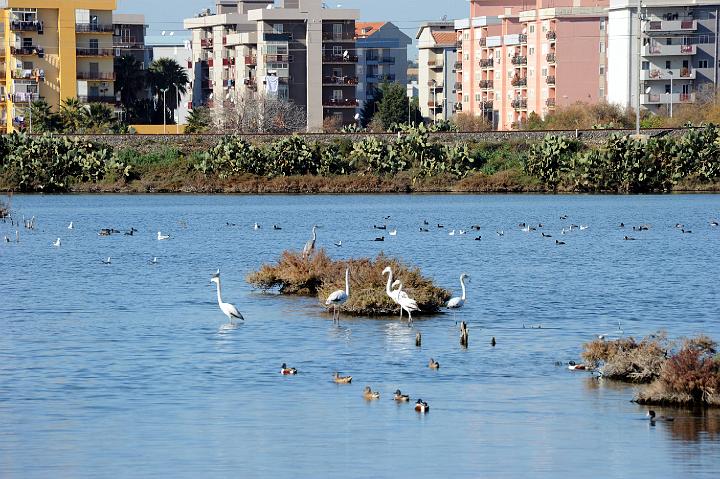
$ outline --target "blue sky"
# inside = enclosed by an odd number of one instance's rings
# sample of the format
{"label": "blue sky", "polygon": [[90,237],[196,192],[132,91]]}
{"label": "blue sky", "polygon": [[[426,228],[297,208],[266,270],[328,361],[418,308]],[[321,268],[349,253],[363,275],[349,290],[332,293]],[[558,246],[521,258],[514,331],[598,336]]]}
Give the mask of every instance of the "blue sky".
{"label": "blue sky", "polygon": [[[446,14],[448,19],[467,17],[469,9],[467,0],[335,0],[325,2],[332,7],[340,4],[346,8],[356,8],[361,10],[361,20],[376,21],[388,20],[393,22],[413,39],[419,22],[431,20],[439,20]],[[214,8],[215,0],[118,0],[118,12],[125,13],[143,13],[150,28],[149,35],[155,35],[164,30],[168,31],[174,30],[178,36],[182,31],[182,19],[196,15],[203,8]]]}

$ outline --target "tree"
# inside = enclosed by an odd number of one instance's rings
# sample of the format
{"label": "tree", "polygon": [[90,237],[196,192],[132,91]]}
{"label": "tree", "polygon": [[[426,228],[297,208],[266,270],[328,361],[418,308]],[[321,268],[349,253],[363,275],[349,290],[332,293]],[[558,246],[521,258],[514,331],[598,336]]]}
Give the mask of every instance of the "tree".
{"label": "tree", "polygon": [[373,99],[365,102],[360,112],[360,122],[362,127],[366,128],[371,122],[376,113],[378,108],[378,104],[382,99],[382,90],[379,88],[375,88],[373,91]]}
{"label": "tree", "polygon": [[212,123],[212,118],[211,113],[208,107],[203,106],[194,108],[191,110],[187,119],[187,125],[185,129],[185,133],[204,133],[209,129]]}
{"label": "tree", "polygon": [[130,111],[138,99],[138,94],[147,87],[147,83],[145,73],[140,62],[134,57],[130,55],[125,55],[118,59],[114,67],[116,76],[115,83],[115,89],[120,92],[122,105],[126,111]]}
{"label": "tree", "polygon": [[81,132],[85,124],[84,105],[76,98],[68,98],[61,102],[60,111],[60,119],[62,130],[66,133],[77,133]]}
{"label": "tree", "polygon": [[391,125],[407,123],[409,104],[406,90],[404,86],[396,83],[385,83],[381,86],[382,94],[382,99],[379,104],[378,113],[384,128],[388,129]]}
{"label": "tree", "polygon": [[[189,82],[189,78],[186,71],[178,62],[173,59],[167,58],[161,58],[152,62],[148,70],[148,82],[151,88],[152,93],[157,96],[157,105],[165,108],[165,116],[167,121],[172,123],[174,115],[168,116],[168,113],[174,112],[177,108],[178,104],[178,96],[186,93]],[[165,103],[163,106],[163,95],[162,90],[167,90],[165,96]],[[162,113],[159,121],[162,121]]]}
{"label": "tree", "polygon": [[32,102],[30,106],[30,116],[32,123],[32,133],[57,133],[61,128],[61,121],[60,117],[57,113],[53,112],[49,104],[43,99]]}
{"label": "tree", "polygon": [[307,123],[305,110],[291,101],[262,93],[249,93],[230,101],[226,101],[221,108],[213,110],[213,123],[220,132],[236,133],[291,133],[300,131],[306,128]]}
{"label": "tree", "polygon": [[83,108],[83,113],[86,125],[85,130],[86,133],[107,133],[115,130],[117,125],[113,110],[108,105],[101,103],[91,103]]}

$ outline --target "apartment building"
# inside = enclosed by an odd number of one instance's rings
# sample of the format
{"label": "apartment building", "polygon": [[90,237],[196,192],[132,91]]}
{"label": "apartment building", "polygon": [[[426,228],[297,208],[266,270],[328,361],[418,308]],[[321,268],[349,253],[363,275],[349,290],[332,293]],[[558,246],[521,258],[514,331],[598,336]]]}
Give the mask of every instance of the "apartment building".
{"label": "apartment building", "polygon": [[607,100],[606,50],[607,46],[607,0],[506,0],[501,5],[476,0],[471,2],[471,17],[456,21],[458,53],[455,88],[455,110],[485,117],[496,129],[507,130],[521,126],[532,112],[543,117],[560,105],[567,105],[579,101],[591,103]]}
{"label": "apartment building", "polygon": [[427,22],[421,25],[416,35],[418,51],[418,98],[420,111],[423,117],[431,121],[446,120],[452,116],[455,96],[453,90],[457,68],[462,68],[462,64],[457,59],[457,42],[453,21],[441,21],[439,22]]}
{"label": "apartment building", "polygon": [[404,33],[395,25],[389,22],[356,22],[355,26],[356,44],[358,59],[357,73],[359,78],[357,92],[357,97],[362,107],[369,100],[375,99],[376,93],[381,84],[386,82],[406,85],[408,81],[407,76],[408,69],[407,48],[412,42],[411,38]]}
{"label": "apartment building", "polygon": [[115,103],[112,38],[113,34],[112,13],[116,6],[116,0],[0,0],[0,100],[0,115],[8,132],[16,128],[27,128],[30,122],[28,111],[31,102],[42,98],[56,109],[62,100],[75,97],[84,102],[100,102]]}
{"label": "apartment building", "polygon": [[113,13],[113,46],[115,50],[116,59],[128,55],[133,57],[141,64],[143,69],[147,69],[151,60],[151,49],[146,47],[145,40],[148,26],[145,22],[145,17],[141,14],[123,14]]}
{"label": "apartment building", "polygon": [[[189,40],[173,36],[156,36],[147,38],[144,43],[150,54],[149,62],[162,58],[169,58],[175,60],[180,66],[184,68],[189,78],[192,78],[192,71],[190,59],[192,53]],[[177,93],[173,87],[168,94],[179,94],[178,107],[175,113],[175,124],[185,124],[192,106],[192,99],[191,90],[188,86],[186,94]]]}
{"label": "apartment building", "polygon": [[665,114],[672,111],[674,106],[695,103],[701,95],[713,95],[718,83],[718,20],[720,16],[720,0],[642,0],[642,8],[640,12],[641,34],[640,56],[638,53],[638,23],[637,0],[610,0],[609,21],[608,70],[611,76],[609,87],[609,102],[635,107],[639,96],[642,110]]}
{"label": "apartment building", "polygon": [[225,101],[234,101],[246,94],[273,94],[306,108],[308,131],[322,130],[324,118],[332,118],[344,124],[353,123],[356,109],[359,105],[357,97],[357,56],[355,42],[355,24],[360,11],[340,8],[327,8],[321,0],[281,0],[277,6],[272,0],[219,0],[214,16],[207,12],[199,17],[185,20],[185,27],[192,31],[193,105],[208,104],[220,109]]}

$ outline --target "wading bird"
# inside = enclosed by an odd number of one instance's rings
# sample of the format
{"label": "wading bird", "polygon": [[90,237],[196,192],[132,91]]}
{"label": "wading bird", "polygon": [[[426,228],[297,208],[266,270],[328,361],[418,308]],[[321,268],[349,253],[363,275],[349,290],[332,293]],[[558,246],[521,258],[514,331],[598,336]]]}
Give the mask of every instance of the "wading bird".
{"label": "wading bird", "polygon": [[462,292],[462,297],[454,297],[449,300],[446,306],[451,309],[458,309],[463,307],[465,303],[466,297],[466,288],[464,280],[470,276],[463,272],[460,276],[460,281]]}
{"label": "wading bird", "polygon": [[215,283],[217,288],[217,294],[218,304],[222,312],[233,322],[235,318],[245,321],[242,315],[233,304],[227,303],[222,301],[221,290],[220,272],[219,270],[211,277],[211,282]]}
{"label": "wading bird", "polygon": [[313,253],[315,249],[315,245],[316,243],[317,237],[316,233],[317,225],[312,226],[312,238],[306,242],[305,246],[303,250],[303,257],[307,257]]}
{"label": "wading bird", "polygon": [[398,302],[401,308],[401,316],[404,309],[408,314],[409,324],[412,324],[413,320],[411,314],[414,311],[421,311],[417,303],[413,298],[409,297],[406,293],[402,291],[403,285],[399,280],[394,283],[398,284],[397,294]]}
{"label": "wading bird", "polygon": [[345,290],[337,290],[330,294],[327,299],[325,303],[327,306],[332,305],[333,307],[333,322],[337,321],[339,324],[339,313],[338,306],[344,304],[348,300],[350,292],[349,289],[349,268],[346,268],[345,277]]}

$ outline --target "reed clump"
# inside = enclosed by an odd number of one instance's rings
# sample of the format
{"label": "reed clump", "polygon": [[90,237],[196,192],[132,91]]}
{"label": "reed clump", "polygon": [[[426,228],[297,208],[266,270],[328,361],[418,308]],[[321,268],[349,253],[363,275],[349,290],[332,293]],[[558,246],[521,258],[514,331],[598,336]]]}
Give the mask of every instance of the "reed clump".
{"label": "reed clump", "polygon": [[611,341],[607,341],[603,339],[598,339],[585,344],[582,356],[583,360],[594,368],[599,368],[602,373],[603,377],[634,383],[649,383],[658,378],[671,346],[664,332],[646,337],[638,343],[632,338],[623,338]]}
{"label": "reed clump", "polygon": [[399,308],[386,294],[386,286],[387,276],[383,276],[382,272],[388,265],[392,268],[394,276],[403,282],[403,290],[416,300],[421,310],[418,314],[438,312],[451,296],[449,291],[435,286],[431,280],[424,277],[418,268],[409,267],[397,259],[390,258],[381,253],[374,259],[367,258],[343,260],[332,260],[323,249],[306,257],[301,252],[285,251],[276,264],[264,265],[256,272],[250,274],[246,279],[250,284],[260,289],[268,290],[278,288],[281,294],[315,296],[324,308],[326,299],[334,290],[345,289],[344,279],[346,267],[350,269],[350,297],[341,310],[351,315],[380,316],[398,314]]}

